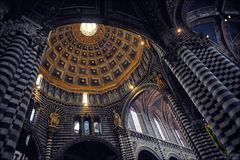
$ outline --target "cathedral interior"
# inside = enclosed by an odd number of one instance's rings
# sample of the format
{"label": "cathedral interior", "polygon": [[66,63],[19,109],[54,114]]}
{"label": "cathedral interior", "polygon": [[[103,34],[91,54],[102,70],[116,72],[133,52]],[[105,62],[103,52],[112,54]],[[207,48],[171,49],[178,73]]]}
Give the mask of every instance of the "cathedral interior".
{"label": "cathedral interior", "polygon": [[0,0],[0,160],[7,160],[240,160],[240,1],[234,0],[103,0]]}

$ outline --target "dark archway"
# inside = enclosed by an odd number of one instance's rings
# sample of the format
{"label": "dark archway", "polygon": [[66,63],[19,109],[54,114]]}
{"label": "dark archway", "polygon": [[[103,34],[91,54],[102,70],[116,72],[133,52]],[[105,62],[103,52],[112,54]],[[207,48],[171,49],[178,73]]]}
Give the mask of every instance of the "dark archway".
{"label": "dark archway", "polygon": [[42,159],[41,154],[40,148],[35,135],[32,130],[29,130],[24,127],[23,128],[21,131],[20,135],[16,148],[14,155],[14,159],[22,159],[26,158],[32,160],[40,160]]}
{"label": "dark archway", "polygon": [[113,145],[106,141],[99,138],[88,136],[87,136],[80,139],[76,139],[70,143],[66,145],[60,150],[59,154],[56,158],[56,159],[67,160],[119,160],[121,159],[121,155],[120,153]]}
{"label": "dark archway", "polygon": [[114,160],[118,159],[118,156],[112,149],[100,142],[94,141],[84,141],[82,142],[81,142],[72,146],[66,150],[64,152],[64,160],[103,160]]}
{"label": "dark archway", "polygon": [[178,158],[172,156],[168,159],[171,160],[178,160]]}
{"label": "dark archway", "polygon": [[124,127],[126,127],[127,129],[128,123],[128,113],[130,113],[131,103],[135,101],[137,97],[145,91],[153,89],[158,89],[157,85],[153,83],[147,83],[149,84],[145,84],[140,87],[137,87],[133,90],[125,101],[122,111],[121,115],[123,116],[121,117]]}
{"label": "dark archway", "polygon": [[158,158],[152,153],[146,150],[141,150],[143,151],[140,151],[138,156],[138,160],[158,160]]}

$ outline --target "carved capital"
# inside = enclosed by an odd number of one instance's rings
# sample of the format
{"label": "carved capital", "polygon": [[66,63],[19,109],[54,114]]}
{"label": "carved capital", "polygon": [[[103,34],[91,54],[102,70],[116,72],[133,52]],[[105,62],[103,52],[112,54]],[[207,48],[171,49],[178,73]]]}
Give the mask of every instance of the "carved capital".
{"label": "carved capital", "polygon": [[42,48],[46,46],[47,38],[47,34],[49,33],[45,33],[42,26],[39,25],[34,22],[26,17],[24,17],[24,16],[19,19],[6,21],[1,23],[0,24],[0,38],[3,34],[7,35],[8,34],[12,34],[14,35],[19,32],[27,36],[31,41],[30,45],[32,45],[37,49],[44,49]]}
{"label": "carved capital", "polygon": [[208,38],[203,34],[202,33],[198,34],[194,33],[190,31],[186,28],[182,27],[183,28],[172,28],[170,29],[163,35],[164,43],[169,49],[170,52],[172,52],[176,51],[179,47],[184,46],[205,46],[209,44],[209,38]]}
{"label": "carved capital", "polygon": [[161,75],[155,75],[154,79],[153,80],[156,85],[157,85],[160,90],[167,90],[167,85],[165,81]]}
{"label": "carved capital", "polygon": [[205,35],[201,34],[196,34],[191,32],[184,28],[181,28],[181,32],[177,33],[176,29],[171,28],[168,32],[165,33],[164,38],[164,43],[168,49],[168,52],[165,52],[164,56],[163,54],[163,58],[169,62],[173,67],[179,64],[179,57],[178,53],[179,49],[183,49],[183,45],[186,49],[190,49],[205,47],[210,45],[210,41],[209,40]]}

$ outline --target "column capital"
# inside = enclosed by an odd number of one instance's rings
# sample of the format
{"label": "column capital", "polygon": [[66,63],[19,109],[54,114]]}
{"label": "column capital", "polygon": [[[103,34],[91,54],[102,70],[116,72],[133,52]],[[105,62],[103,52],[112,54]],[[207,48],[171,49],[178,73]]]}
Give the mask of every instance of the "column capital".
{"label": "column capital", "polygon": [[42,27],[29,19],[27,17],[23,16],[22,17],[14,20],[9,19],[11,20],[5,21],[0,23],[1,27],[1,31],[0,34],[4,34],[20,32],[30,36],[33,35],[37,35],[42,28]]}
{"label": "column capital", "polygon": [[178,65],[179,61],[179,57],[178,54],[182,52],[180,52],[178,53],[177,51],[182,48],[183,50],[183,46],[190,50],[194,48],[200,47],[207,46],[211,45],[209,39],[201,33],[199,34],[191,32],[184,28],[181,28],[180,30],[171,28],[165,33],[163,37],[165,46],[168,50],[168,52],[164,52],[162,55],[162,57],[168,61],[173,67]]}
{"label": "column capital", "polygon": [[[46,45],[47,37],[48,34],[46,30],[41,26],[28,18],[24,16],[21,17],[21,18],[13,20],[9,20],[4,22],[0,22],[0,37],[5,34],[5,35],[10,33],[11,34],[15,35],[16,33],[20,33],[26,35],[31,41],[35,47],[40,45],[42,47]],[[39,45],[36,45],[37,44]]]}
{"label": "column capital", "polygon": [[201,33],[195,33],[190,31],[189,29],[185,28],[171,28],[163,35],[164,43],[170,51],[173,51],[177,49],[182,46],[194,45],[198,45],[202,46],[205,45],[210,44],[209,38],[208,38]]}
{"label": "column capital", "polygon": [[155,74],[153,78],[153,83],[155,83],[158,87],[159,91],[163,94],[163,97],[166,102],[168,101],[166,97],[171,93],[171,91],[168,86],[167,83],[162,76],[163,75],[157,74]]}

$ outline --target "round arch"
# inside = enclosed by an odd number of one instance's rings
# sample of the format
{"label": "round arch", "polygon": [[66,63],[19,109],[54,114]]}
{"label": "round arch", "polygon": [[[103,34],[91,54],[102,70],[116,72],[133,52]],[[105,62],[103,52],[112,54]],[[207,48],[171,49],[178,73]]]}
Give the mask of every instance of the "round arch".
{"label": "round arch", "polygon": [[[32,127],[30,123],[26,121],[23,126],[18,141],[16,149],[17,150],[24,154],[30,159],[43,160],[43,148],[41,144],[37,134]],[[30,137],[28,141],[28,145],[26,144],[26,140],[29,135]],[[32,148],[31,149],[31,150],[28,149]]]}
{"label": "round arch", "polygon": [[168,153],[167,158],[167,160],[179,160],[182,159],[178,157],[180,156],[178,156],[174,153],[170,152],[172,153]]}
{"label": "round arch", "polygon": [[139,87],[136,87],[130,94],[127,98],[124,104],[121,116],[123,124],[123,127],[127,128],[127,124],[128,114],[130,110],[130,105],[139,95],[145,91],[153,89],[158,89],[158,86],[156,84],[152,83],[147,83],[149,84],[145,84]]}
{"label": "round arch", "polygon": [[143,157],[145,157],[150,158],[147,160],[161,160],[161,158],[159,157],[157,153],[150,148],[146,146],[142,146],[138,148],[136,154],[136,159],[139,160],[144,160]]}
{"label": "round arch", "polygon": [[[109,142],[103,139],[97,137],[89,136],[85,136],[80,138],[72,140],[72,141],[64,145],[58,152],[55,158],[57,160],[62,160],[69,159],[69,154],[71,154],[71,156],[75,156],[79,159],[80,158],[76,156],[79,156],[82,152],[86,153],[86,150],[83,149],[91,148],[91,153],[84,154],[84,156],[88,157],[93,160],[95,159],[93,158],[100,159],[102,158],[102,160],[109,158],[109,160],[120,160],[121,158],[121,154],[119,150]],[[95,146],[98,149],[94,149]],[[97,157],[91,157],[93,156],[99,156]],[[74,152],[77,150],[77,153]],[[108,157],[106,158],[106,156],[110,156]]]}

